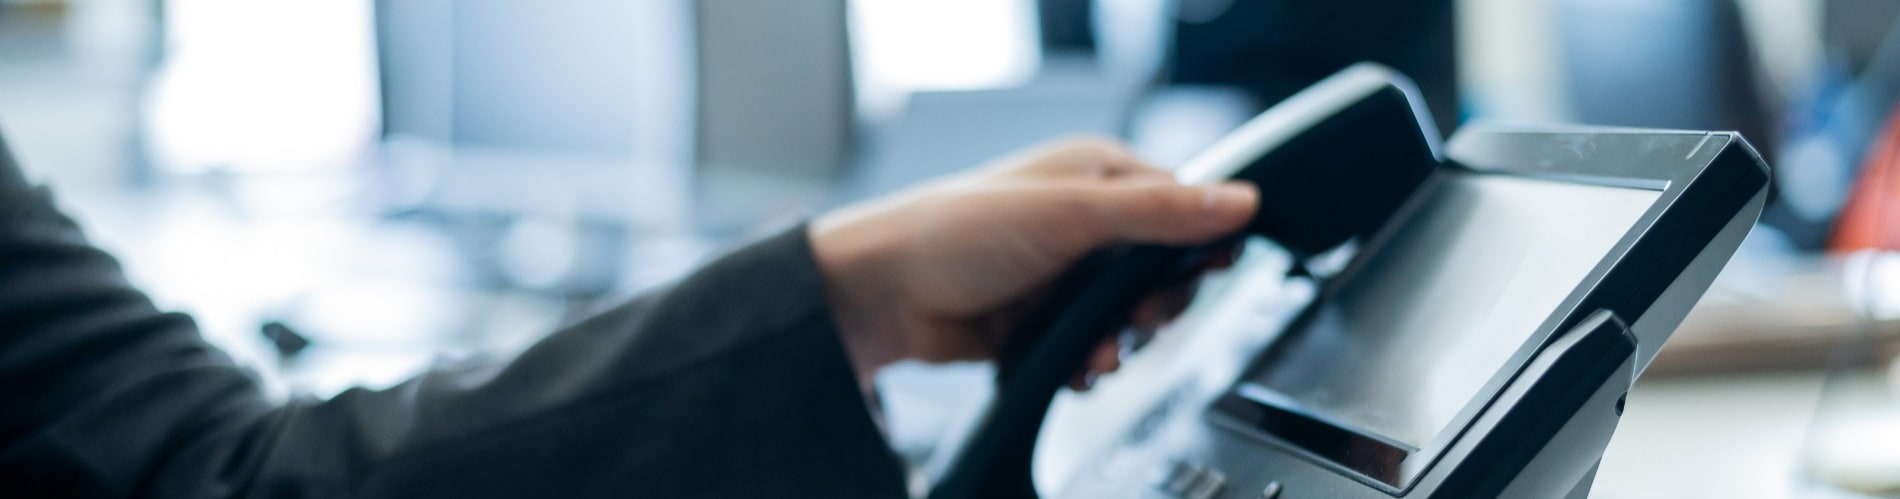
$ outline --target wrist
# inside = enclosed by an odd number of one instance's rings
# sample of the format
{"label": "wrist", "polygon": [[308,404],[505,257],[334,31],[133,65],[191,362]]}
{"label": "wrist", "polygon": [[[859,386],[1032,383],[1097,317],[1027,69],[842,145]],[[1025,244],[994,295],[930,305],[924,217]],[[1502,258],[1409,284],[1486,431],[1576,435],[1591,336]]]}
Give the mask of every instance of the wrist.
{"label": "wrist", "polygon": [[817,266],[823,279],[827,305],[843,345],[861,383],[868,388],[878,370],[905,357],[905,348],[894,317],[901,304],[897,298],[894,256],[898,236],[864,222],[864,215],[848,210],[819,217],[808,227],[808,235]]}

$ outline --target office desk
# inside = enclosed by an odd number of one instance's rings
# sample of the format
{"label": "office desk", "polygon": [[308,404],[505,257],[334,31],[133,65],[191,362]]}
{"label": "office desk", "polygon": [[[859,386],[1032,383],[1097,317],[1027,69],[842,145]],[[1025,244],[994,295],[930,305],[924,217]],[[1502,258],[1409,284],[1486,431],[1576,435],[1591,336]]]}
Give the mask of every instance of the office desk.
{"label": "office desk", "polygon": [[1805,372],[1642,378],[1630,394],[1622,422],[1603,459],[1592,497],[1609,498],[1708,498],[1813,497],[1798,494],[1802,447],[1822,396],[1825,378],[1822,372]]}

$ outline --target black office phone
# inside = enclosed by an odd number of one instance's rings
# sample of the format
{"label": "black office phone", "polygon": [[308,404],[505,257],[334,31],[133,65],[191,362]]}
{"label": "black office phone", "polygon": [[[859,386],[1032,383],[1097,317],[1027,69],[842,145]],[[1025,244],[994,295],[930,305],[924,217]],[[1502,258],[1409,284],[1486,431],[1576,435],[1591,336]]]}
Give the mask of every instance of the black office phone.
{"label": "black office phone", "polygon": [[[1328,78],[1259,115],[1183,166],[1178,178],[1193,184],[1237,178],[1260,186],[1262,203],[1252,223],[1236,237],[1263,236],[1292,257],[1293,267],[1352,242],[1350,260],[1270,345],[1256,352],[1237,352],[1248,367],[1220,390],[1187,393],[1195,403],[1155,409],[1170,438],[1130,439],[1112,452],[1117,462],[1147,463],[1150,472],[1073,480],[1063,496],[1094,497],[1147,493],[1183,497],[1496,497],[1502,494],[1585,490],[1615,420],[1584,416],[1619,398],[1732,254],[1765,201],[1766,166],[1734,133],[1603,129],[1467,128],[1443,151],[1409,82],[1387,68],[1362,63]],[[998,390],[989,410],[930,493],[931,498],[1036,497],[1030,471],[1037,436],[1055,393],[1085,365],[1088,352],[1117,330],[1133,303],[1190,268],[1203,248],[1131,246],[1092,253],[1059,279],[1048,309],[1024,324],[999,360]],[[1475,338],[1469,329],[1508,333]]]}
{"label": "black office phone", "polygon": [[[1260,189],[1260,206],[1245,233],[1265,234],[1296,255],[1309,258],[1373,231],[1429,174],[1437,161],[1437,138],[1409,83],[1388,69],[1363,64],[1334,75],[1252,119],[1182,167],[1180,175],[1185,182],[1212,182],[1233,179],[1251,182]],[[1192,266],[1202,248],[1141,245],[1102,250],[1088,256],[1059,278],[1046,313],[1025,322],[999,360],[999,387],[985,420],[931,496],[936,497],[1030,497],[1029,462],[1038,430],[1051,398],[1085,365],[1087,352],[1121,327],[1122,313],[1143,296]]]}

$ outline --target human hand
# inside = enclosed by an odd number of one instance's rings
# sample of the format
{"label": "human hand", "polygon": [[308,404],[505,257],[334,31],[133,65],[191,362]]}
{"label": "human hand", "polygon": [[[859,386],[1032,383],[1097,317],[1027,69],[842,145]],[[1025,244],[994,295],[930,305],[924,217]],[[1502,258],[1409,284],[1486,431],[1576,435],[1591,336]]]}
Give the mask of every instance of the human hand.
{"label": "human hand", "polygon": [[[905,358],[934,362],[993,358],[1003,348],[1014,325],[1040,306],[1053,280],[1079,258],[1096,249],[1118,243],[1189,245],[1208,242],[1239,230],[1251,217],[1258,202],[1257,189],[1241,182],[1189,187],[1176,182],[1171,172],[1144,164],[1119,144],[1105,139],[1069,139],[1011,155],[972,172],[927,183],[901,193],[849,207],[819,217],[810,227],[811,245],[827,287],[827,297],[847,351],[862,382],[867,385],[880,367]],[[1130,325],[1153,329],[1186,307],[1192,282],[1147,298],[1131,312]],[[1087,372],[1070,385],[1084,390],[1096,375],[1118,368],[1120,347],[1111,339],[1091,354]]]}

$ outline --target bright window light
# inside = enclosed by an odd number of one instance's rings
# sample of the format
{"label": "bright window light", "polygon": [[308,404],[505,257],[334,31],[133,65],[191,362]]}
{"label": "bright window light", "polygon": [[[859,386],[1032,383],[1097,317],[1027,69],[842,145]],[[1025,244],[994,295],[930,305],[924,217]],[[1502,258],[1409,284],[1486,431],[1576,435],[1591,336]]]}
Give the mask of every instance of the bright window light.
{"label": "bright window light", "polygon": [[1005,87],[1020,84],[1034,73],[1039,63],[1038,34],[1035,14],[1031,0],[851,0],[852,45],[861,97],[866,108],[887,109],[897,106],[911,92],[927,90],[961,90]]}
{"label": "bright window light", "polygon": [[167,51],[148,98],[152,151],[159,168],[178,174],[221,168],[244,171],[329,168],[351,165],[376,138],[379,121],[372,13],[370,0],[166,0]]}

